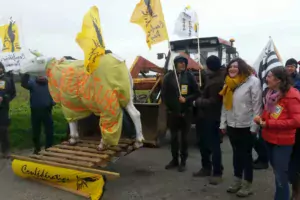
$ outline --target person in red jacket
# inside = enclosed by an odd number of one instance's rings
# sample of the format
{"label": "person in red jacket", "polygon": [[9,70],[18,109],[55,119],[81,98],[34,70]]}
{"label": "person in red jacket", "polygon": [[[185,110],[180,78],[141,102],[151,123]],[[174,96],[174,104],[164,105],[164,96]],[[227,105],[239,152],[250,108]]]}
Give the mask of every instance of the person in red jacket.
{"label": "person in red jacket", "polygon": [[268,86],[268,90],[264,98],[264,109],[261,117],[257,116],[254,120],[262,126],[262,138],[266,141],[270,162],[274,170],[276,187],[275,200],[289,200],[290,198],[288,171],[288,167],[295,139],[296,128],[300,128],[300,93],[293,87],[289,76],[283,67],[277,67],[270,70],[267,75],[266,79]]}

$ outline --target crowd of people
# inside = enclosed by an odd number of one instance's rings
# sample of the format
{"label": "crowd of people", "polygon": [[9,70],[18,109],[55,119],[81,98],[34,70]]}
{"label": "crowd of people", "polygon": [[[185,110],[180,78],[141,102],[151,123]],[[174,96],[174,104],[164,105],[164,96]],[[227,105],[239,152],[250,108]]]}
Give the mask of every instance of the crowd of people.
{"label": "crowd of people", "polygon": [[[292,196],[296,196],[299,181],[300,163],[300,141],[300,135],[295,133],[300,132],[300,77],[297,72],[298,62],[292,58],[287,61],[284,67],[276,67],[269,70],[264,81],[259,81],[253,68],[240,58],[236,58],[230,61],[226,67],[222,66],[219,58],[215,56],[208,57],[206,61],[207,70],[205,76],[201,76],[204,83],[200,88],[193,74],[187,69],[188,61],[184,56],[179,55],[174,59],[175,71],[168,72],[164,79],[162,89],[162,99],[168,110],[168,122],[171,133],[171,146],[172,160],[166,165],[166,169],[176,169],[180,172],[185,171],[188,154],[187,136],[190,130],[193,112],[196,111],[197,116],[196,123],[196,129],[201,158],[202,168],[192,176],[199,177],[209,177],[209,184],[217,185],[222,182],[223,167],[222,163],[221,138],[226,134],[229,138],[233,153],[233,168],[234,180],[232,184],[228,186],[227,192],[235,194],[239,197],[246,197],[253,194],[252,183],[255,179],[253,169],[267,169],[270,163],[274,172],[276,190],[274,200],[290,200],[289,182],[292,184],[293,192]],[[253,160],[252,150],[255,149],[258,155],[257,159]],[[263,87],[266,81],[267,87]]]}
{"label": "crowd of people", "polygon": [[[194,111],[197,115],[196,128],[202,166],[198,172],[193,173],[193,177],[209,177],[210,184],[217,185],[222,182],[223,170],[221,145],[223,135],[227,135],[231,144],[233,153],[233,166],[234,182],[228,187],[227,192],[235,194],[240,197],[247,197],[253,193],[252,184],[255,180],[252,169],[267,169],[270,163],[274,170],[276,191],[274,200],[290,200],[289,182],[291,184],[295,195],[299,186],[300,156],[300,129],[300,77],[297,72],[298,62],[294,59],[289,59],[284,67],[275,67],[268,71],[266,78],[267,87],[263,89],[263,83],[257,78],[254,70],[242,58],[236,58],[230,61],[226,67],[222,66],[219,58],[215,56],[208,57],[206,61],[207,70],[200,73],[203,86],[199,87],[194,75],[187,69],[188,61],[184,56],[178,56],[173,60],[177,70],[168,72],[164,78],[162,89],[162,100],[166,105],[168,113],[168,123],[171,133],[171,148],[172,160],[164,167],[169,170],[176,168],[180,172],[185,172],[188,156],[188,144],[187,137],[190,131]],[[51,147],[53,143],[53,131],[52,108],[55,104],[50,94],[46,77],[40,76],[33,78],[26,74],[21,76],[21,86],[30,92],[31,121],[33,137],[34,151],[35,155],[41,150],[40,137],[43,124],[45,130],[46,138],[45,148]],[[12,75],[5,72],[4,66],[0,62],[0,137],[1,151],[4,158],[9,158],[9,139],[8,128],[10,123],[9,110],[10,101],[14,99],[16,95],[15,83]],[[253,161],[252,150],[255,149],[258,155],[257,159]]]}
{"label": "crowd of people", "polygon": [[[34,146],[34,154],[38,154],[41,149],[40,138],[43,125],[46,136],[45,148],[51,147],[53,143],[53,132],[52,107],[55,105],[48,88],[48,82],[46,77],[44,76],[31,77],[27,74],[21,76],[21,86],[26,89],[29,90],[30,96],[31,122],[32,134],[32,139]],[[6,73],[4,65],[0,61],[0,139],[2,158],[9,158],[10,154],[10,147],[8,130],[11,120],[9,114],[10,101],[12,101],[16,96],[16,91],[14,79],[12,73]]]}

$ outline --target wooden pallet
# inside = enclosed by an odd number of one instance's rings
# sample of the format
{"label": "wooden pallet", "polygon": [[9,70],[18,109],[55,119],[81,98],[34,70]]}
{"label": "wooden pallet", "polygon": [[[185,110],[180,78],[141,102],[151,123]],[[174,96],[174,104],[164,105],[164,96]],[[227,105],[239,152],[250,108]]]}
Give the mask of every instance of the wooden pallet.
{"label": "wooden pallet", "polygon": [[12,158],[34,162],[49,165],[77,170],[106,175],[108,179],[114,179],[119,177],[119,174],[117,173],[106,171],[100,169],[107,166],[110,161],[111,163],[114,159],[119,158],[130,153],[135,150],[133,146],[135,141],[130,139],[120,139],[119,145],[112,147],[107,150],[103,151],[98,151],[97,146],[99,145],[99,141],[93,140],[81,140],[75,145],[71,145],[66,142],[64,142],[42,151],[37,155],[30,155],[27,157],[15,155],[12,155]]}

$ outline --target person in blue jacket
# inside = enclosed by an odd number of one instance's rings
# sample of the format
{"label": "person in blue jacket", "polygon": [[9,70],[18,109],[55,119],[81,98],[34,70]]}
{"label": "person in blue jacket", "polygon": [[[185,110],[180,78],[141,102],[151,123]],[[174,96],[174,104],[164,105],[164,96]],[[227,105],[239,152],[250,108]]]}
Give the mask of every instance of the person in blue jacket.
{"label": "person in blue jacket", "polygon": [[53,143],[53,130],[52,107],[54,106],[54,102],[50,94],[48,87],[48,82],[47,77],[43,76],[39,76],[32,79],[27,73],[21,77],[21,86],[26,89],[30,91],[30,97],[31,117],[31,121],[33,136],[34,150],[34,154],[37,154],[41,150],[40,139],[42,124],[43,124],[46,137],[45,149],[51,147]]}

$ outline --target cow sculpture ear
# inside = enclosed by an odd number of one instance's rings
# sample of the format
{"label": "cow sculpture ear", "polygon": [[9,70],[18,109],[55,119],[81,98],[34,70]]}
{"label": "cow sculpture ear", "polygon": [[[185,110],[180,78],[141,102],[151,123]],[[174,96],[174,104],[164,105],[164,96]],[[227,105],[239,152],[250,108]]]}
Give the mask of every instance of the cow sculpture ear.
{"label": "cow sculpture ear", "polygon": [[36,50],[33,50],[29,49],[30,53],[31,53],[37,57],[39,57],[43,55]]}

